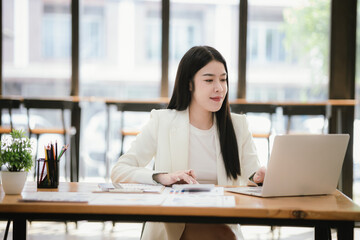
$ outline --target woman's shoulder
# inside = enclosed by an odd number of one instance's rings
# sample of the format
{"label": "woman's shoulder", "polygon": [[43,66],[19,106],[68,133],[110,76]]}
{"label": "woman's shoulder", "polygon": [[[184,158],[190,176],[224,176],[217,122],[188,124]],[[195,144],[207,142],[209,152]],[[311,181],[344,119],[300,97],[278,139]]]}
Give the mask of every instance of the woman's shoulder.
{"label": "woman's shoulder", "polygon": [[152,115],[163,116],[174,116],[178,114],[180,114],[178,113],[182,111],[180,111],[173,109],[153,109],[151,112]]}
{"label": "woman's shoulder", "polygon": [[246,123],[246,115],[244,114],[231,113],[231,117],[233,121],[245,121]]}
{"label": "woman's shoulder", "polygon": [[177,118],[180,116],[186,116],[187,112],[186,110],[182,111],[177,110],[173,109],[160,109],[156,110],[152,110],[151,113],[152,118],[166,119],[169,120]]}
{"label": "woman's shoulder", "polygon": [[231,113],[231,117],[233,125],[235,129],[235,131],[238,131],[244,128],[248,128],[248,124],[247,119],[245,114],[243,114]]}

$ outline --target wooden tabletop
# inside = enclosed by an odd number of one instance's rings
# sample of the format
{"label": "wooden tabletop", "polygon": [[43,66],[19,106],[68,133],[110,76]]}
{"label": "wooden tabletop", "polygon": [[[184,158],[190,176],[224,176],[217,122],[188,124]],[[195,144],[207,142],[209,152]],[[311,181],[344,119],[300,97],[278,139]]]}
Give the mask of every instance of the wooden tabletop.
{"label": "wooden tabletop", "polygon": [[[229,208],[205,207],[176,207],[154,206],[132,206],[104,205],[94,205],[87,203],[44,203],[34,202],[30,203],[18,202],[22,195],[5,195],[1,187],[0,198],[0,212],[15,213],[42,213],[97,214],[144,215],[202,216],[201,217],[213,216],[220,217],[234,217],[294,219],[329,220],[339,220],[360,221],[360,207],[340,192],[338,190],[331,195],[319,196],[297,197],[263,198],[247,196],[238,194],[226,193],[226,195],[231,195],[235,196],[237,206]],[[35,182],[27,182],[23,192],[48,191],[71,192],[91,192],[97,189],[97,183],[60,183],[59,188],[54,190],[37,190]],[[96,195],[102,193],[92,193]]]}

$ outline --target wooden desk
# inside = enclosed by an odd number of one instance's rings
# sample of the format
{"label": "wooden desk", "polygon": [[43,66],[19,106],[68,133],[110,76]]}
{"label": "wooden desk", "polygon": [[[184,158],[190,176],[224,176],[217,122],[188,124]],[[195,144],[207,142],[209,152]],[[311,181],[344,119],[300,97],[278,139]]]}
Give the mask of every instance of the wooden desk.
{"label": "wooden desk", "polygon": [[[236,200],[236,206],[232,208],[200,207],[175,207],[153,206],[131,206],[101,205],[93,205],[86,203],[23,203],[17,201],[22,195],[4,195],[1,188],[0,197],[0,219],[13,219],[13,239],[26,239],[26,220],[88,220],[136,222],[151,221],[174,222],[221,223],[235,223],[256,225],[299,226],[315,227],[315,239],[325,239],[322,230],[330,227],[338,229],[338,239],[353,239],[353,229],[355,221],[360,221],[360,207],[337,190],[333,195],[320,196],[272,198],[265,199],[237,194],[225,193],[229,195],[234,195]],[[96,183],[60,183],[59,189],[50,191],[71,192],[90,192],[97,189]],[[27,182],[24,191],[33,192],[37,190],[35,182]]]}

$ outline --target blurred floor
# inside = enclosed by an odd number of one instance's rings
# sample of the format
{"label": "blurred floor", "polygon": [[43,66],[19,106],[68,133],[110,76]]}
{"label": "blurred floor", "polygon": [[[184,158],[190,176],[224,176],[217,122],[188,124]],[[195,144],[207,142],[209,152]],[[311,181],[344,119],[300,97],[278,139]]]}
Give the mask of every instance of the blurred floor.
{"label": "blurred floor", "polygon": [[[32,240],[103,240],[111,240],[115,239],[124,240],[136,240],[140,238],[142,223],[116,223],[114,227],[111,222],[104,222],[106,223],[97,222],[79,221],[77,225],[73,222],[69,222],[66,226],[63,222],[36,222],[28,223],[28,235],[27,239]],[[314,232],[312,228],[286,227],[276,228],[272,233],[269,227],[263,226],[242,226],[243,233],[246,240],[310,240],[314,239]],[[6,225],[6,221],[0,221],[0,237],[3,238]],[[356,227],[355,232],[354,239],[360,239],[360,229]],[[12,240],[12,226],[9,231],[8,240]],[[336,234],[334,231],[331,239],[336,240]]]}

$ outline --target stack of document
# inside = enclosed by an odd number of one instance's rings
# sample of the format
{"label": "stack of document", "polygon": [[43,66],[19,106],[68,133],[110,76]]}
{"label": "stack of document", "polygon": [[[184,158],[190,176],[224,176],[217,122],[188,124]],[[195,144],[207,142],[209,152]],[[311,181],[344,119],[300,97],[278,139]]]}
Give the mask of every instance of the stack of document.
{"label": "stack of document", "polygon": [[23,192],[22,197],[19,201],[24,202],[76,202],[85,203],[90,201],[91,197],[91,193],[70,192],[35,192],[33,193],[24,193]]}
{"label": "stack of document", "polygon": [[[231,207],[235,206],[235,200],[234,196],[224,196],[224,187],[217,187],[212,184],[190,184],[174,185],[171,187],[166,187],[162,185],[119,183],[100,183],[98,186],[100,190],[89,193],[65,192],[40,192],[23,194],[23,198],[18,201],[28,202],[32,201],[47,202],[81,202],[93,205],[117,205],[121,206],[130,205],[153,206],[189,207]],[[96,194],[101,192],[103,194]]]}

